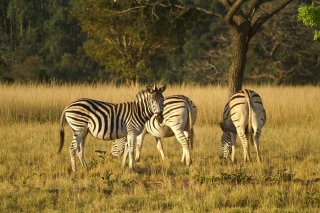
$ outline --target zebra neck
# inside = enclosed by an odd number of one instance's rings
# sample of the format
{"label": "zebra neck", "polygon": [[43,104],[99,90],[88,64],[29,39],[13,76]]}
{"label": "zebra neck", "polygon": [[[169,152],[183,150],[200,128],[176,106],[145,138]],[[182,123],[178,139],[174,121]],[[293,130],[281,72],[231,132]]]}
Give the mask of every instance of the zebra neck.
{"label": "zebra neck", "polygon": [[147,100],[144,99],[144,100],[135,101],[134,104],[134,109],[135,113],[139,118],[143,124],[147,122],[152,116],[153,114],[151,110],[149,109]]}

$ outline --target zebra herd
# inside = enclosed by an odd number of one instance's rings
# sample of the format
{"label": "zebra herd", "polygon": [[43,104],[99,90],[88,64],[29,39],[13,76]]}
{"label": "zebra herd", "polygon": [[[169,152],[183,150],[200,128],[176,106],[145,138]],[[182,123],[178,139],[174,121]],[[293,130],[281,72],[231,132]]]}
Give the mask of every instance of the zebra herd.
{"label": "zebra herd", "polygon": [[[193,130],[197,117],[197,107],[189,98],[183,95],[175,95],[164,98],[162,94],[166,89],[165,85],[159,88],[154,85],[139,92],[136,96],[135,100],[131,102],[115,104],[84,98],[73,102],[66,107],[62,112],[60,124],[60,144],[58,153],[60,153],[64,144],[64,121],[66,120],[72,129],[73,137],[69,148],[71,159],[72,170],[76,172],[76,154],[77,154],[83,167],[88,168],[84,155],[85,142],[88,131],[93,136],[99,139],[108,140],[113,140],[111,152],[113,156],[119,157],[123,155],[122,167],[124,168],[128,159],[129,169],[133,169],[135,161],[139,161],[144,138],[147,133],[153,135],[156,141],[157,147],[163,160],[165,158],[162,146],[161,138],[175,136],[181,145],[182,149],[182,155],[181,162],[189,166],[192,162],[190,154],[190,150],[193,146],[193,140],[194,134]],[[222,146],[220,158],[230,158],[233,163],[234,161],[236,135],[238,135],[242,143],[244,159],[245,162],[250,161],[249,148],[249,141],[253,143],[257,154],[257,161],[260,162],[261,158],[259,148],[259,139],[261,134],[261,130],[266,121],[266,113],[260,96],[252,90],[244,89],[234,94],[229,100],[224,108],[223,119],[220,125],[223,132],[221,139]]]}

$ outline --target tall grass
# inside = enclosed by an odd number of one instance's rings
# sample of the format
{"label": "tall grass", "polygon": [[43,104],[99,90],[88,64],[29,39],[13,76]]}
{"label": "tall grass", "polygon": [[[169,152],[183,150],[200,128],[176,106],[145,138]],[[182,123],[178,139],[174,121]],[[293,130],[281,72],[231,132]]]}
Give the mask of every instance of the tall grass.
{"label": "tall grass", "polygon": [[[227,97],[227,88],[219,86],[168,85],[165,95],[184,94],[191,98],[198,107],[198,119],[196,125],[195,146],[191,153],[193,162],[190,169],[180,164],[182,148],[175,138],[163,139],[164,149],[167,159],[162,162],[152,138],[147,135],[140,162],[136,166],[135,173],[120,169],[121,159],[112,159],[109,154],[111,143],[98,140],[92,137],[87,137],[85,157],[91,169],[86,172],[80,167],[76,174],[71,173],[67,141],[71,141],[71,132],[66,130],[66,142],[61,156],[55,155],[58,148],[58,122],[61,112],[68,103],[80,97],[87,97],[112,102],[124,102],[133,100],[137,92],[144,87],[137,85],[118,87],[114,85],[0,85],[0,212],[7,212],[125,212],[139,211],[144,212],[307,212],[319,212],[320,204],[320,146],[319,140],[320,132],[319,96],[320,88],[311,86],[297,87],[245,86],[258,92],[262,97],[267,113],[267,125],[262,129],[261,148],[263,162],[260,166],[255,160],[255,152],[250,153],[254,162],[243,164],[241,146],[236,147],[237,164],[219,160],[221,130],[218,126]],[[96,151],[106,151],[106,154]]]}
{"label": "tall grass", "polygon": [[[136,95],[143,87],[136,84],[129,86],[118,87],[112,84],[84,85],[22,85],[18,84],[14,85],[2,85],[0,87],[0,111],[1,123],[16,122],[25,121],[54,122],[58,120],[62,111],[67,104],[81,97],[85,97],[117,103],[122,102],[133,101]],[[320,103],[320,88],[312,86],[299,87],[245,86],[257,91],[262,97],[267,113],[267,123],[273,125],[278,124],[299,123],[297,124],[314,122],[319,123],[319,119],[315,119],[318,115],[318,107]],[[175,85],[169,86],[163,95],[183,94],[188,96],[194,101],[198,108],[198,117],[197,124],[212,125],[218,123],[221,119],[224,106],[227,100],[227,88],[219,86],[193,86],[183,85],[179,86]]]}

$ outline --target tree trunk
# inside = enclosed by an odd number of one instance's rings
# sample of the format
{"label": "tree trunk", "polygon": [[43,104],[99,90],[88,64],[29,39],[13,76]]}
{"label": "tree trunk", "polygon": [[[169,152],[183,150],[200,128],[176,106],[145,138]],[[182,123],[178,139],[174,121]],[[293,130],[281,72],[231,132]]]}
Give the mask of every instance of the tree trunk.
{"label": "tree trunk", "polygon": [[248,34],[249,33],[230,30],[231,31],[232,43],[232,56],[231,61],[232,59],[231,65],[229,69],[229,96],[230,98],[233,94],[242,89],[242,85],[244,72],[246,63],[246,59],[249,41],[248,40]]}

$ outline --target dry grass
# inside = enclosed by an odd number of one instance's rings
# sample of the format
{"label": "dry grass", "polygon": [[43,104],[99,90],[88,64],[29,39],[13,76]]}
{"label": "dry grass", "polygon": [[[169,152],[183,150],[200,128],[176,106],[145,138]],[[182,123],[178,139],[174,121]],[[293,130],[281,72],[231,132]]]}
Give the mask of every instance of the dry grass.
{"label": "dry grass", "polygon": [[[68,103],[80,97],[88,97],[113,102],[131,101],[141,87],[137,85],[122,87],[111,85],[0,85],[0,211],[5,212],[37,211],[86,212],[160,211],[183,212],[248,212],[252,211],[267,212],[299,212],[303,211],[318,212],[320,207],[320,157],[318,153],[320,149],[319,137],[320,133],[319,97],[320,87],[295,87],[247,86],[258,92],[262,96],[267,112],[267,125],[263,130],[261,144],[263,164],[259,165],[254,161],[246,166],[242,162],[242,153],[240,145],[236,150],[237,164],[222,161],[218,158],[221,132],[216,124],[220,119],[227,95],[227,88],[216,86],[168,86],[165,95],[184,94],[190,97],[198,107],[198,118],[196,128],[195,148],[192,152],[193,162],[191,167],[187,168],[179,163],[181,148],[174,138],[164,139],[164,150],[169,158],[162,162],[151,137],[147,136],[141,159],[135,172],[122,171],[120,167],[121,159],[112,159],[109,154],[111,143],[97,140],[89,136],[86,148],[86,158],[91,168],[87,173],[81,167],[77,174],[71,174],[67,142],[60,157],[56,155],[58,144],[58,120],[63,109]],[[66,129],[66,141],[70,141],[71,137],[70,131]],[[104,150],[107,154],[99,154],[96,150]],[[251,154],[255,160],[255,152]]]}
{"label": "dry grass", "polygon": [[[18,122],[24,121],[53,122],[57,121],[63,108],[69,103],[80,97],[89,97],[94,99],[103,100],[110,102],[121,102],[132,101],[139,90],[144,87],[137,85],[118,87],[114,85],[105,85],[101,84],[95,85],[21,85],[0,85],[0,111],[1,123]],[[314,122],[319,122],[316,118],[319,104],[319,96],[320,88],[312,86],[298,87],[279,87],[265,86],[261,87],[253,86],[246,86],[256,91],[262,96],[268,115],[268,125],[282,124],[286,125],[293,122],[300,124]],[[187,95],[197,104],[199,113],[197,125],[212,125],[220,121],[223,108],[227,100],[227,89],[220,86],[194,86],[182,85],[180,86],[168,86],[165,95],[182,94]]]}

